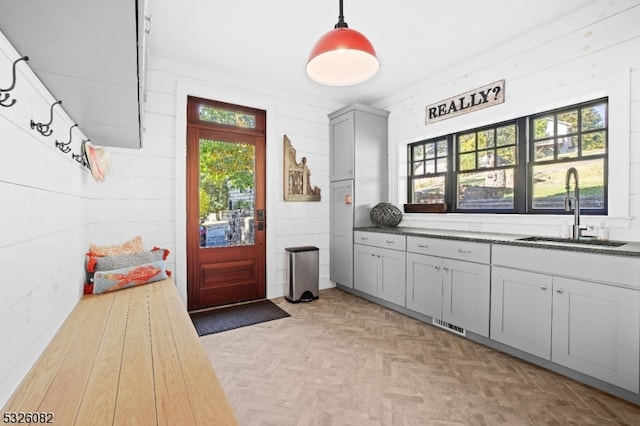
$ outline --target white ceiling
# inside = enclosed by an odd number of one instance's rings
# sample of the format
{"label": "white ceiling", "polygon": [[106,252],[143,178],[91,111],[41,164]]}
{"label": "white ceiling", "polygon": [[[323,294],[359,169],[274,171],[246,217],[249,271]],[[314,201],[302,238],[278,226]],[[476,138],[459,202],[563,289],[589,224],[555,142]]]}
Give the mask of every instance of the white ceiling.
{"label": "white ceiling", "polygon": [[326,87],[311,81],[305,74],[306,61],[313,44],[337,22],[339,13],[339,0],[252,0],[230,1],[194,0],[148,0],[148,15],[152,16],[151,32],[147,42],[150,55],[254,81],[258,80],[268,87],[280,87],[302,96],[308,95],[331,99],[345,105],[354,102],[371,103],[410,85],[491,50],[546,23],[560,19],[567,14],[595,0],[454,0],[436,1],[344,0],[344,15],[349,27],[364,33],[373,44],[381,63],[379,74],[365,83],[349,87]]}
{"label": "white ceiling", "polygon": [[30,57],[29,65],[88,137],[97,145],[140,148],[138,66],[138,43],[142,29],[142,16],[136,16],[136,7],[147,2],[146,14],[151,16],[150,34],[146,40],[148,55],[173,61],[244,81],[257,82],[270,90],[280,90],[301,97],[310,96],[344,105],[356,102],[370,104],[399,90],[492,50],[544,24],[561,19],[567,14],[597,0],[447,0],[443,1],[405,0],[344,0],[345,21],[353,28],[365,34],[375,46],[381,65],[378,75],[363,84],[347,87],[326,87],[312,81],[304,74],[307,57],[314,43],[338,21],[339,0],[242,0],[238,1],[188,0],[0,0],[0,29],[21,54]]}

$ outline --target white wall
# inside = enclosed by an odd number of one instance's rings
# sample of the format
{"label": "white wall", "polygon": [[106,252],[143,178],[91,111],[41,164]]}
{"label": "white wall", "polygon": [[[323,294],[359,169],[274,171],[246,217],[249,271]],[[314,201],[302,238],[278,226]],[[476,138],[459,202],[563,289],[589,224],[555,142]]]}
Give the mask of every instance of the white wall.
{"label": "white wall", "polygon": [[[442,74],[433,76],[390,97],[376,102],[376,106],[390,111],[389,134],[390,200],[400,206],[406,202],[406,147],[409,143],[605,96],[609,97],[610,134],[609,213],[607,217],[583,216],[583,223],[598,225],[602,219],[611,230],[611,238],[640,241],[640,221],[636,218],[640,213],[640,87],[640,3],[636,0],[620,1],[600,1],[489,52],[480,52],[475,59],[466,61]],[[565,216],[466,214],[406,214],[401,225],[437,228],[556,235]],[[501,79],[505,79],[505,103],[425,126],[425,106]]]}
{"label": "white wall", "polygon": [[[210,71],[192,68],[150,56],[149,62],[144,121],[143,148],[137,160],[142,169],[155,169],[154,158],[144,158],[144,153],[151,150],[173,153],[173,158],[161,164],[172,180],[165,189],[174,193],[176,210],[171,215],[171,222],[175,224],[175,278],[182,297],[186,300],[186,197],[185,193],[186,111],[186,96],[191,95],[263,109],[267,111],[267,298],[285,295],[285,247],[311,245],[319,247],[320,288],[330,287],[329,274],[329,143],[328,114],[341,106],[324,100],[304,99],[281,88],[268,88],[258,82],[235,81],[233,77],[216,75]],[[311,173],[311,185],[321,187],[322,202],[283,202],[282,146],[285,133],[297,150],[298,157],[306,156]],[[121,189],[124,193],[131,182],[128,178]]]}
{"label": "white wall", "polygon": [[[3,273],[0,290],[0,407],[7,400],[80,297],[84,278],[84,257],[89,243],[115,244],[141,234],[146,248],[157,246],[170,249],[169,264],[185,297],[184,178],[184,97],[189,94],[266,109],[268,117],[267,222],[267,297],[284,295],[284,249],[289,246],[314,245],[320,248],[320,287],[329,287],[329,182],[328,113],[343,106],[325,100],[303,99],[285,89],[264,87],[260,81],[246,82],[150,57],[144,116],[143,148],[139,150],[109,149],[114,167],[104,183],[95,183],[85,169],[54,147],[54,139],[66,140],[72,120],[56,108],[54,135],[44,138],[30,129],[29,119],[46,117],[54,100],[24,63],[18,66],[17,103],[13,108],[0,107],[0,206],[0,263]],[[600,1],[538,31],[407,89],[374,105],[390,111],[390,199],[402,205],[406,192],[405,161],[406,145],[410,142],[608,95],[611,115],[611,213],[606,219],[612,238],[640,240],[640,127],[640,8],[637,1]],[[559,217],[541,216],[467,215],[405,215],[404,224],[413,226],[517,232],[556,233]],[[425,127],[424,106],[504,77],[506,81],[506,102],[500,105]],[[282,136],[287,133],[299,155],[308,157],[313,183],[322,189],[323,202],[288,203],[282,202]],[[0,39],[0,83],[10,81],[11,63],[19,56],[2,35]],[[76,152],[83,136],[78,133],[72,147]]]}
{"label": "white wall", "polygon": [[[45,123],[49,120],[50,106],[56,101],[37,78],[26,62],[18,62],[17,67],[17,83],[9,98],[17,100],[13,107],[0,107],[0,269],[3,275],[0,284],[0,407],[5,403],[80,298],[84,281],[84,254],[88,247],[89,229],[88,206],[90,201],[87,190],[94,187],[90,174],[68,154],[63,153],[55,147],[55,141],[67,142],[72,121],[59,106],[54,107],[53,135],[46,137],[31,129],[30,121]],[[10,86],[12,63],[20,56],[0,32],[0,80],[3,90]],[[75,130],[71,146],[73,152],[79,152],[81,140],[86,139],[80,131]]]}

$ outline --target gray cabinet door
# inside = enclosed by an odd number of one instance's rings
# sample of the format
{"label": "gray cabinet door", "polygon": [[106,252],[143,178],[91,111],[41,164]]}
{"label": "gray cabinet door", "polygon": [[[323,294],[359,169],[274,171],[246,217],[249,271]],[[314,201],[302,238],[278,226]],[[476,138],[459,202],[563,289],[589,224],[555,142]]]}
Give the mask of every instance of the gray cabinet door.
{"label": "gray cabinet door", "polygon": [[407,253],[406,272],[407,289],[406,300],[406,307],[412,310],[437,319],[442,319],[442,259],[437,257],[412,253]]}
{"label": "gray cabinet door", "polygon": [[354,288],[361,291],[376,297],[378,296],[379,264],[378,248],[356,244],[354,244]]}
{"label": "gray cabinet door", "polygon": [[490,285],[490,266],[486,265],[448,259],[443,259],[443,321],[462,327],[471,332],[487,337],[489,336]]}
{"label": "gray cabinet door", "polygon": [[380,298],[401,306],[405,306],[406,281],[405,278],[405,261],[406,253],[402,251],[369,246],[357,244],[354,244],[354,288],[376,297]]}
{"label": "gray cabinet door", "polygon": [[348,181],[332,182],[330,188],[331,193],[330,240],[331,247],[330,254],[330,279],[335,282],[348,287],[353,287],[353,222],[354,218],[352,198],[353,196],[353,181]]}
{"label": "gray cabinet door", "polygon": [[566,278],[553,277],[552,361],[636,393],[639,391],[640,327],[640,291]]}
{"label": "gray cabinet door", "polygon": [[551,319],[552,297],[552,277],[547,275],[497,267],[493,267],[491,271],[491,326],[490,335],[492,339],[548,360],[551,360]]}
{"label": "gray cabinet door", "polygon": [[354,172],[355,162],[354,158],[355,154],[355,130],[354,111],[350,111],[336,117],[330,121],[330,181],[353,179],[355,175]]}
{"label": "gray cabinet door", "polygon": [[404,251],[385,249],[379,248],[380,264],[380,278],[379,297],[390,302],[405,307],[406,283],[405,275],[406,271],[406,267],[405,263],[406,255]]}

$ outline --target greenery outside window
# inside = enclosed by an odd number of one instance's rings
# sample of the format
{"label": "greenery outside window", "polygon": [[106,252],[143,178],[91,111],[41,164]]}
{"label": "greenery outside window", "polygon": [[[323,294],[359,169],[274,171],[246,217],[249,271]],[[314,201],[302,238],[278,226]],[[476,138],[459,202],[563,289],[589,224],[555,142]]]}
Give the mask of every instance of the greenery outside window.
{"label": "greenery outside window", "polygon": [[256,115],[242,111],[235,111],[202,104],[199,108],[199,119],[203,121],[240,127],[253,129],[256,128]]}
{"label": "greenery outside window", "polygon": [[410,177],[411,175],[410,183],[411,191],[414,203],[427,204],[433,204],[444,203],[447,183],[447,172],[451,169],[450,164],[450,137],[435,139],[414,144],[410,148]]}
{"label": "greenery outside window", "polygon": [[515,171],[517,160],[517,130],[515,122],[495,126],[458,134],[456,148],[457,157],[456,178],[457,185],[456,192],[456,202],[457,210],[489,210],[514,211],[515,206],[514,199]]}
{"label": "greenery outside window", "polygon": [[564,197],[566,193],[566,171],[572,166],[578,170],[580,189],[580,203],[583,214],[607,214],[608,103],[607,98],[520,118],[515,120],[452,134],[442,137],[410,144],[408,148],[409,164],[408,203],[447,203],[449,212],[536,213],[564,213]]}
{"label": "greenery outside window", "polygon": [[580,191],[580,209],[606,215],[607,209],[607,123],[607,100],[601,100],[593,102],[534,116],[529,119],[530,145],[530,203],[532,211],[545,212],[564,210],[564,200],[566,193],[566,170],[574,166],[578,171]]}

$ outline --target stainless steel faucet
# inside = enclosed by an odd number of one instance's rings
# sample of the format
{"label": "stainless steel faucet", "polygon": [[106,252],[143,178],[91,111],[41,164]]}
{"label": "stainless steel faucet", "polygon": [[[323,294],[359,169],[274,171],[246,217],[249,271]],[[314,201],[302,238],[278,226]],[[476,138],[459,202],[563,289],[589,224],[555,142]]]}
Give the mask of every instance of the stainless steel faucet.
{"label": "stainless steel faucet", "polygon": [[[573,166],[566,171],[566,185],[565,208],[566,211],[571,211],[573,203],[574,215],[574,223],[572,227],[572,239],[580,239],[582,230],[587,229],[587,227],[580,226],[580,216],[579,193],[579,185],[578,172]],[[570,181],[572,175],[574,179],[574,195],[570,197]]]}

